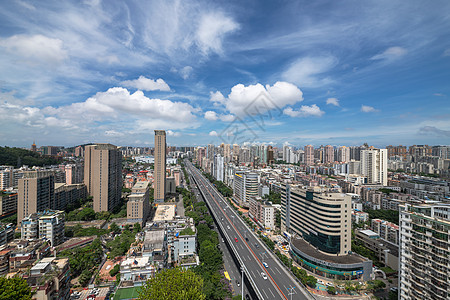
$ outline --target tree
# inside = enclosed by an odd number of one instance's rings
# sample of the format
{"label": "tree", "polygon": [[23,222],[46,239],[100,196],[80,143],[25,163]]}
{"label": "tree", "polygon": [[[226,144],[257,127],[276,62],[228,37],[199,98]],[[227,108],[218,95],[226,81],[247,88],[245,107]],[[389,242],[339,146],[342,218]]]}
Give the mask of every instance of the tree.
{"label": "tree", "polygon": [[133,232],[136,233],[140,232],[141,230],[141,225],[139,223],[135,223],[133,228]]}
{"label": "tree", "polygon": [[120,271],[120,264],[116,264],[109,272],[110,276],[113,277]]}
{"label": "tree", "polygon": [[146,282],[139,293],[138,300],[164,300],[168,299],[179,300],[203,300],[207,298],[202,291],[203,287],[203,280],[200,276],[189,270],[183,270],[178,268],[164,270],[157,274]]}
{"label": "tree", "polygon": [[120,229],[118,225],[114,222],[110,225],[110,232],[115,233],[119,233],[120,231]]}
{"label": "tree", "polygon": [[336,294],[336,288],[333,286],[328,286],[327,288],[327,292],[330,294],[334,294],[332,295]]}
{"label": "tree", "polygon": [[31,289],[28,285],[25,279],[15,276],[16,277],[8,278],[4,277],[0,277],[0,299],[16,299],[31,300],[32,292],[31,294]]}

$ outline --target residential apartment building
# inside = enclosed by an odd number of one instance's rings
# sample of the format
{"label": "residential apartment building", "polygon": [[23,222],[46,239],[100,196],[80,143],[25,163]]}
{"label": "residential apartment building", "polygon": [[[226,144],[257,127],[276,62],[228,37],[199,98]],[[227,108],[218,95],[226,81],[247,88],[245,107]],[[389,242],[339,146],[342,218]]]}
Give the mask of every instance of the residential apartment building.
{"label": "residential apartment building", "polygon": [[24,173],[23,178],[19,179],[18,188],[17,220],[19,225],[23,219],[31,214],[51,208],[54,206],[54,175],[52,171],[28,171]]}
{"label": "residential apartment building", "polygon": [[85,146],[84,177],[84,182],[86,185],[88,194],[93,196],[93,207],[95,212],[110,211],[120,203],[122,187],[122,154],[118,147],[110,144],[98,144],[94,145]]}
{"label": "residential apartment building", "polygon": [[150,201],[149,203],[150,195],[150,182],[146,181],[138,181],[133,187],[129,196],[128,194],[127,211],[127,221],[133,223],[139,223],[142,227],[147,220],[150,210]]}
{"label": "residential apartment building", "polygon": [[309,166],[314,164],[314,147],[312,145],[308,145],[304,147],[304,150],[305,164]]}
{"label": "residential apartment building", "polygon": [[12,215],[17,212],[18,196],[18,195],[17,191],[7,192],[1,192],[0,190],[0,216],[7,216]]}
{"label": "residential apartment building", "polygon": [[[14,239],[14,232],[15,226],[11,223],[8,224],[0,223],[0,246],[6,245],[8,243]],[[1,275],[1,270],[0,273]]]}
{"label": "residential apartment building", "polygon": [[361,174],[367,177],[367,184],[379,184],[387,187],[387,165],[388,161],[387,156],[387,149],[371,149],[369,150],[361,150]]}
{"label": "residential apartment building", "polygon": [[83,173],[83,168],[81,165],[75,164],[67,164],[69,165],[65,165],[65,177],[66,175],[65,182],[67,184],[77,184],[82,183],[84,178]]}
{"label": "residential apartment building", "polygon": [[30,215],[22,220],[21,227],[21,239],[28,240],[45,239],[49,241],[52,247],[54,247],[62,243],[64,239],[65,223],[65,213],[62,211],[52,211],[48,210],[42,212],[30,214]]}
{"label": "residential apartment building", "polygon": [[384,220],[378,219],[372,219],[371,224],[371,229],[380,236],[380,238],[385,240],[396,245],[398,245],[399,237],[399,226],[393,223]]}
{"label": "residential apartment building", "polygon": [[54,257],[49,257],[43,259],[37,263],[28,271],[24,277],[31,288],[35,293],[33,295],[33,299],[39,300],[70,299],[70,267],[68,258],[61,258],[57,259]]}
{"label": "residential apartment building", "polygon": [[246,171],[236,171],[234,175],[233,186],[233,200],[240,206],[245,207],[249,207],[250,197],[257,197],[259,188],[259,177],[257,173]]}
{"label": "residential apartment building", "polygon": [[154,199],[155,203],[162,203],[165,201],[166,183],[166,132],[163,130],[155,130],[155,144],[154,167]]}
{"label": "residential apartment building", "polygon": [[275,216],[274,207],[268,202],[263,201],[260,197],[250,197],[249,210],[249,216],[255,220],[263,229],[267,230],[271,230],[275,229],[275,225],[274,220]]}
{"label": "residential apartment building", "polygon": [[400,299],[408,300],[419,299],[450,299],[450,250],[450,203],[437,203],[435,204],[407,204],[401,205],[400,212],[400,236],[399,243],[400,247],[399,288],[399,293]]}

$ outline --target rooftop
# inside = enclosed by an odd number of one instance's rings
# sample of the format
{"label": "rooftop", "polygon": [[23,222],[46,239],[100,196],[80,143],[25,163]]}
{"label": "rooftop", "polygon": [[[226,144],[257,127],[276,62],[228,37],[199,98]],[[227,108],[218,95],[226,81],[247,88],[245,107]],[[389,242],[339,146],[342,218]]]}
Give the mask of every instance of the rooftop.
{"label": "rooftop", "polygon": [[170,221],[170,220],[174,219],[175,213],[175,205],[169,205],[161,204],[159,205],[158,205],[153,221]]}
{"label": "rooftop", "polygon": [[332,255],[328,255],[318,250],[302,239],[292,239],[292,243],[294,246],[305,254],[317,259],[327,262],[339,264],[352,264],[361,263],[366,261],[363,257],[353,254],[349,254],[341,256]]}

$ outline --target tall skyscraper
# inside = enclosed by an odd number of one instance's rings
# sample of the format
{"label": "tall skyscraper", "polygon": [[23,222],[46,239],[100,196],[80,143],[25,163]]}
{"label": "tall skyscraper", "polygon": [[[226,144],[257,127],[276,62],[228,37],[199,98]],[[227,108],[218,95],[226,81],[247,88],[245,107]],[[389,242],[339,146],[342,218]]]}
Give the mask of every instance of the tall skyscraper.
{"label": "tall skyscraper", "polygon": [[231,145],[229,144],[225,144],[224,147],[224,155],[225,163],[227,163],[231,161],[232,154],[231,153]]}
{"label": "tall skyscraper", "polygon": [[94,145],[85,146],[84,175],[84,182],[87,188],[88,194],[93,197],[93,207],[96,212],[111,210],[120,203],[122,187],[122,155],[119,147],[109,144],[98,144]]}
{"label": "tall skyscraper", "polygon": [[387,156],[387,149],[371,149],[369,150],[361,150],[361,174],[367,177],[367,183],[372,184],[380,184],[387,187],[387,165],[388,161]]}
{"label": "tall skyscraper", "polygon": [[274,162],[274,151],[272,146],[270,144],[267,148],[267,161],[269,165],[273,164]]}
{"label": "tall skyscraper", "polygon": [[50,171],[29,171],[23,173],[23,178],[19,179],[18,188],[18,195],[17,218],[18,224],[26,217],[34,213],[40,212],[53,207],[55,198],[54,189],[55,180],[54,179],[54,173]]}
{"label": "tall skyscraper", "polygon": [[325,152],[324,159],[324,163],[332,163],[336,160],[335,159],[334,147],[330,145],[326,145],[328,146],[325,146]]}
{"label": "tall skyscraper", "polygon": [[304,154],[305,164],[308,165],[313,165],[314,163],[314,147],[312,145],[308,145],[304,147]]}
{"label": "tall skyscraper", "polygon": [[163,130],[155,130],[155,144],[154,167],[154,199],[155,203],[160,203],[164,202],[165,198],[166,182],[166,132]]}
{"label": "tall skyscraper", "polygon": [[349,148],[345,146],[340,146],[338,152],[338,161],[343,162],[349,162],[350,160],[350,148]]}

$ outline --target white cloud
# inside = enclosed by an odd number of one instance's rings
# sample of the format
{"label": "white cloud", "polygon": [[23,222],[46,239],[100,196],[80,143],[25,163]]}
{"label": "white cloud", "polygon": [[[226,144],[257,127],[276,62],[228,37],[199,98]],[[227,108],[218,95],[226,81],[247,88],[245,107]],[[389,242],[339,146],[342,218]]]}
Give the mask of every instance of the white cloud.
{"label": "white cloud", "polygon": [[205,111],[204,118],[211,121],[216,121],[218,118],[217,113],[213,111],[207,111],[206,113]]}
{"label": "white cloud", "polygon": [[59,39],[51,38],[41,35],[15,35],[5,39],[0,39],[0,47],[5,48],[7,52],[12,55],[23,58],[32,63],[40,62],[41,63],[54,63],[59,64],[68,57],[67,51],[63,47],[63,41]]}
{"label": "white cloud", "polygon": [[218,133],[215,131],[211,131],[209,134],[209,136],[218,136]]}
{"label": "white cloud", "polygon": [[425,126],[420,128],[419,129],[419,134],[426,135],[434,135],[442,137],[450,137],[450,130],[446,130],[440,129],[434,126]]}
{"label": "white cloud", "polygon": [[175,132],[171,130],[167,130],[166,132],[168,136],[172,136],[177,137],[181,136],[181,133],[179,132]]}
{"label": "white cloud", "polygon": [[124,133],[115,131],[116,130],[107,130],[106,132],[105,130],[105,134],[106,136],[115,137],[119,137],[124,136]]}
{"label": "white cloud", "polygon": [[338,61],[335,57],[331,56],[319,56],[317,57],[307,57],[301,58],[293,62],[282,74],[282,78],[288,81],[296,84],[301,87],[309,87],[313,88],[323,86],[329,84],[334,81],[332,79],[323,74],[329,71],[336,66]]}
{"label": "white cloud", "polygon": [[228,115],[221,115],[220,117],[221,121],[225,122],[229,122],[233,121],[236,117],[235,116],[231,114],[226,114]]}
{"label": "white cloud", "polygon": [[296,86],[287,82],[276,82],[273,86],[267,85],[265,87],[259,83],[254,85],[245,86],[242,84],[235,85],[226,99],[224,100],[226,109],[233,114],[243,117],[248,114],[252,115],[257,114],[264,113],[270,110],[277,109],[281,109],[287,105],[292,105],[303,100],[303,92]]}
{"label": "white cloud", "polygon": [[365,105],[362,105],[361,107],[361,111],[365,113],[376,112],[380,111],[379,110],[374,108],[374,107],[369,106]]}
{"label": "white cloud", "polygon": [[219,12],[211,12],[203,15],[200,18],[199,26],[196,35],[198,45],[203,53],[207,54],[211,51],[219,54],[223,52],[222,47],[222,40],[226,34],[230,33],[238,29],[239,25],[231,18],[226,16]]}
{"label": "white cloud", "polygon": [[220,91],[212,92],[211,90],[210,95],[210,101],[215,103],[213,104],[216,105],[216,106],[224,103],[225,102],[225,98],[221,92]]}
{"label": "white cloud", "polygon": [[371,60],[391,60],[399,58],[405,55],[408,51],[404,48],[396,46],[395,47],[391,47],[387,49],[383,52],[376,55],[371,58]]}
{"label": "white cloud", "polygon": [[326,100],[326,104],[329,105],[340,106],[339,101],[337,98],[329,98]]}
{"label": "white cloud", "polygon": [[190,66],[186,66],[180,69],[176,69],[178,68],[172,67],[170,70],[170,72],[179,74],[182,78],[186,80],[187,79],[190,77],[193,71],[193,68]]}
{"label": "white cloud", "polygon": [[132,87],[140,90],[149,91],[159,90],[162,91],[170,91],[170,88],[164,80],[160,78],[156,80],[157,81],[145,77],[141,75],[138,79],[132,80],[123,81],[121,84],[127,87]]}
{"label": "white cloud", "polygon": [[305,117],[312,116],[321,117],[325,112],[320,109],[316,104],[314,104],[310,106],[303,105],[305,106],[301,106],[299,110],[295,110],[290,107],[287,107],[287,108],[283,110],[283,113],[291,117]]}

